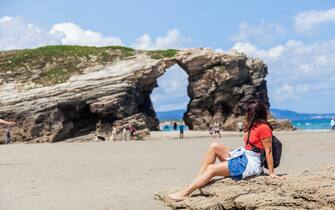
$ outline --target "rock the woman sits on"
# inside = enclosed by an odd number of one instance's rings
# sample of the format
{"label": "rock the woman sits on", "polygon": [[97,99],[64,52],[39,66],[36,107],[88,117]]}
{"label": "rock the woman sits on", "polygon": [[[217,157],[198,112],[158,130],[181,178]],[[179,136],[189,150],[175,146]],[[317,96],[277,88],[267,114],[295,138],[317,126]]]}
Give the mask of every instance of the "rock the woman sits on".
{"label": "rock the woman sits on", "polygon": [[[247,177],[261,174],[263,170],[261,163],[261,156],[259,152],[254,152],[253,145],[258,148],[257,151],[264,150],[265,152],[265,157],[269,170],[269,176],[272,178],[284,179],[275,174],[272,151],[272,131],[271,127],[267,121],[268,113],[266,105],[262,101],[254,100],[248,104],[244,127],[245,134],[244,135],[244,142],[245,146],[237,149],[233,150],[222,144],[216,143],[211,144],[205,156],[197,177],[193,182],[193,183],[181,191],[168,195],[169,198],[175,201],[182,201],[190,196],[192,192],[207,184],[213,177],[219,176],[230,177],[236,180],[239,180]],[[248,134],[250,130],[250,135],[249,144],[247,144]],[[215,163],[218,158],[221,163]]]}

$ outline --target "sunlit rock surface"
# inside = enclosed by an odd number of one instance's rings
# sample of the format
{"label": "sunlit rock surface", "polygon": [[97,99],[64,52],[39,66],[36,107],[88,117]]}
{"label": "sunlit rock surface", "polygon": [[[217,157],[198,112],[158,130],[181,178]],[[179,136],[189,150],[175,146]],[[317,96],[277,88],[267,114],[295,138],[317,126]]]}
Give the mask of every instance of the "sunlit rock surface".
{"label": "sunlit rock surface", "polygon": [[[261,60],[248,58],[245,54],[216,52],[209,49],[189,49],[177,51],[138,51],[127,48],[87,48],[75,47],[75,52],[72,48],[64,47],[64,49],[53,48],[46,52],[33,53],[36,51],[17,51],[1,52],[0,57],[0,118],[17,121],[17,125],[11,130],[14,141],[45,142],[56,142],[93,132],[102,139],[107,138],[110,134],[112,125],[116,124],[118,133],[130,123],[138,130],[150,129],[157,130],[159,125],[150,97],[151,92],[157,85],[157,79],[170,67],[176,63],[183,68],[188,75],[188,93],[190,100],[184,118],[185,122],[190,129],[201,130],[207,129],[209,124],[215,121],[220,123],[225,130],[236,130],[236,124],[242,120],[245,113],[245,104],[249,99],[258,98],[269,105],[266,83],[267,67]],[[291,129],[289,122],[287,127]]]}
{"label": "sunlit rock surface", "polygon": [[154,197],[173,209],[212,210],[235,209],[275,210],[304,209],[319,209],[328,210],[335,209],[335,166],[330,166],[324,170],[316,172],[311,172],[307,171],[301,174],[287,175],[285,181],[277,180],[272,179],[266,176],[261,176],[239,181],[235,181],[229,178],[222,179],[218,181],[213,182],[201,189],[201,192],[196,193],[187,200],[180,202],[174,202],[167,197],[168,193],[175,192],[171,190],[157,193]]}

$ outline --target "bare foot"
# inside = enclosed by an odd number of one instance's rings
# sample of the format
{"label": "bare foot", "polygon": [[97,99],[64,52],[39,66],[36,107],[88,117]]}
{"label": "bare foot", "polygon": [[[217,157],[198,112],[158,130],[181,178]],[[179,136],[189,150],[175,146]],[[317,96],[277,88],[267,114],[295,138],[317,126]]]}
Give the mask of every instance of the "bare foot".
{"label": "bare foot", "polygon": [[168,195],[169,198],[176,202],[180,202],[186,199],[188,196],[183,195],[181,192],[175,192],[177,193],[172,193]]}

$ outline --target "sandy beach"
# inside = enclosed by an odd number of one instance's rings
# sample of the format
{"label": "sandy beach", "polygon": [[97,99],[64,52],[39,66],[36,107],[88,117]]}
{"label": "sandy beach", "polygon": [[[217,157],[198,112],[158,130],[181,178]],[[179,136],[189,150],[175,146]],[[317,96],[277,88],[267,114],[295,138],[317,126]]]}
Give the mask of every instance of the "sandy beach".
{"label": "sandy beach", "polygon": [[[196,175],[201,159],[209,144],[213,142],[221,142],[232,148],[242,145],[241,138],[238,133],[225,133],[221,139],[209,137],[206,132],[186,132],[184,140],[177,139],[178,133],[152,132],[151,137],[147,141],[115,142],[64,143],[44,144],[17,144],[0,146],[0,209],[94,209],[98,210],[107,209],[169,209],[153,199],[153,194],[158,191],[184,186]],[[335,162],[334,152],[335,148],[335,132],[280,132],[275,133],[284,144],[284,154],[281,165],[277,173],[288,174],[306,170],[317,170]]]}

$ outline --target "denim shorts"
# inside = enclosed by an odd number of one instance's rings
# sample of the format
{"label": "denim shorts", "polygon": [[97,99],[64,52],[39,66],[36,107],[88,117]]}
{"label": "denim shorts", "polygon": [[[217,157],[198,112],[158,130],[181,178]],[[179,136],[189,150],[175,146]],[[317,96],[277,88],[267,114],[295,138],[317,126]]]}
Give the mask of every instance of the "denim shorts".
{"label": "denim shorts", "polygon": [[235,180],[240,180],[243,178],[243,174],[245,171],[247,167],[248,163],[248,159],[245,153],[243,155],[236,157],[233,158],[228,160],[228,165],[230,177]]}

